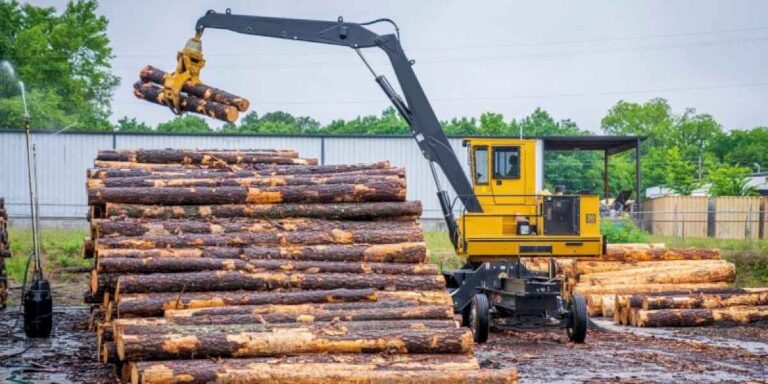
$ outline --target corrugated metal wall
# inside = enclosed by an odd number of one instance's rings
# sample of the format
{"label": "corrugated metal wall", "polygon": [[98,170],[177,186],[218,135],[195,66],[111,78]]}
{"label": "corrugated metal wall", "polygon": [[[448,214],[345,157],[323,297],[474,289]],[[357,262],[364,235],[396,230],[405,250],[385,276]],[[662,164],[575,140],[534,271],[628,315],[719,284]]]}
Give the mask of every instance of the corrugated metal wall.
{"label": "corrugated metal wall", "polygon": [[[304,157],[318,158],[325,164],[359,163],[388,160],[394,165],[406,168],[408,180],[408,200],[422,200],[424,207],[424,219],[436,219],[442,217],[436,197],[436,189],[427,162],[422,156],[415,141],[409,137],[311,137],[265,136],[159,135],[84,134],[66,133],[56,135],[45,133],[35,133],[32,138],[37,150],[40,213],[42,218],[86,218],[85,171],[92,165],[98,149],[159,148],[214,148],[233,149],[262,148],[295,149]],[[29,217],[28,193],[24,144],[24,135],[19,132],[0,132],[0,196],[5,198],[9,214],[14,217]],[[461,147],[461,139],[451,138],[451,144],[466,170],[465,149]],[[447,181],[443,178],[442,185],[452,193]]]}

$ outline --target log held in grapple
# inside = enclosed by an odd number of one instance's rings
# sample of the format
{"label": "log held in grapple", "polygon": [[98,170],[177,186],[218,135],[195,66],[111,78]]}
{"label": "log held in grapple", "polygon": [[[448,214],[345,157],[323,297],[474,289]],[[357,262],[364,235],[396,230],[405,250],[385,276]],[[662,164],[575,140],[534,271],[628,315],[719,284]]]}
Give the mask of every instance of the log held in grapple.
{"label": "log held in grapple", "polygon": [[[236,107],[241,112],[246,111],[249,107],[249,101],[242,97],[236,96],[216,88],[201,83],[195,84],[188,80],[183,86],[181,91],[204,100],[209,100],[217,103]],[[140,72],[140,77],[143,83],[154,83],[160,85],[164,83],[166,72],[147,64]]]}
{"label": "log held in grapple", "polygon": [[[205,115],[217,119],[229,122],[233,122],[238,119],[239,113],[237,108],[202,99],[195,96],[180,94],[180,101],[179,106],[182,111],[191,112]],[[138,98],[162,105],[169,105],[162,91],[162,87],[149,83],[136,82],[134,85],[134,95]]]}

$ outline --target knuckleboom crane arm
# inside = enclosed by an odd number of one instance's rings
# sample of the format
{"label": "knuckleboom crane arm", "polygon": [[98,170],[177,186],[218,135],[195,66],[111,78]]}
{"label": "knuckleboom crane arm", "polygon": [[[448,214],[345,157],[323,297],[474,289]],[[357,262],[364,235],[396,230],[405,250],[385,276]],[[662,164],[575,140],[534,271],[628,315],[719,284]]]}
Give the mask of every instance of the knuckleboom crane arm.
{"label": "knuckleboom crane arm", "polygon": [[[413,62],[408,59],[402,48],[397,34],[379,35],[364,26],[372,23],[361,24],[345,22],[341,17],[336,21],[324,21],[240,15],[231,14],[228,9],[225,14],[209,11],[197,21],[196,29],[199,36],[206,28],[225,29],[240,33],[308,42],[345,46],[356,50],[360,55],[360,48],[380,47],[387,55],[393,67],[404,96],[404,101],[397,94],[384,76],[375,74],[376,80],[400,114],[408,123],[412,133],[424,156],[428,160],[439,189],[438,195],[451,235],[452,240],[456,246],[456,226],[446,192],[441,189],[433,164],[437,163],[468,212],[483,212],[481,207],[454,151],[450,146],[446,136],[412,68]],[[382,19],[373,22],[383,21],[392,23],[388,20]]]}

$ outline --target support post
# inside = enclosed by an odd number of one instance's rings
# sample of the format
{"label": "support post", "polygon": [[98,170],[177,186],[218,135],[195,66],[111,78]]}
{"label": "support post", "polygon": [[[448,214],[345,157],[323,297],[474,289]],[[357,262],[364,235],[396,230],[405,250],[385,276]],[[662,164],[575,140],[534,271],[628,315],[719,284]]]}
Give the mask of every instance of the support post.
{"label": "support post", "polygon": [[607,150],[604,150],[604,197],[606,204],[607,206],[608,204],[609,192],[609,155]]}
{"label": "support post", "polygon": [[639,211],[641,215],[643,215],[641,191],[641,156],[640,149],[641,139],[637,137],[635,147],[636,172],[635,189],[635,199],[636,203],[635,205],[638,213]]}

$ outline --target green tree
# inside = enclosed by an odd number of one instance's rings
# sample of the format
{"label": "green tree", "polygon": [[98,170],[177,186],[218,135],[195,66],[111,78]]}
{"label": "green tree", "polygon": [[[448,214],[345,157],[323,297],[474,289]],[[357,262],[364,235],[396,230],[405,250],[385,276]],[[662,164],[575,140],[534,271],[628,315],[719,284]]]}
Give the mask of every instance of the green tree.
{"label": "green tree", "polygon": [[447,135],[466,136],[471,136],[478,135],[477,124],[477,119],[473,118],[462,117],[460,118],[454,118],[449,121],[442,123],[443,129]]}
{"label": "green tree", "polygon": [[666,179],[666,186],[682,196],[689,196],[699,185],[695,176],[695,169],[694,165],[686,161],[682,158],[680,149],[676,147],[672,147],[667,150]]}
{"label": "green tree", "polygon": [[502,114],[487,112],[480,115],[480,124],[478,128],[478,134],[486,136],[504,136],[510,134],[510,125],[505,122]]}
{"label": "green tree", "polygon": [[158,124],[157,128],[157,132],[172,133],[209,133],[213,131],[208,125],[205,119],[198,116],[186,114],[188,115],[179,116],[169,121]]}
{"label": "green tree", "polygon": [[[63,112],[69,118],[45,118],[49,124],[57,124],[43,128],[61,128],[63,124],[70,125],[72,120],[78,122],[72,129],[87,130],[111,130],[108,120],[111,97],[118,84],[118,78],[112,74],[110,62],[112,51],[106,31],[108,23],[106,17],[96,15],[97,2],[93,0],[70,1],[59,15],[53,7],[39,7],[28,4],[21,4],[15,0],[0,0],[0,61],[7,60],[13,64],[20,79],[24,81],[30,93],[36,92],[50,99],[46,103]],[[12,127],[20,127],[20,121],[12,123]]]}
{"label": "green tree", "polygon": [[744,166],[768,170],[768,133],[768,127],[756,127],[749,130],[732,130],[726,134],[721,132],[712,143],[712,153],[717,157],[719,161],[731,164],[740,164]]}
{"label": "green tree", "polygon": [[122,132],[148,133],[154,132],[150,126],[143,122],[138,122],[136,118],[129,118],[126,116],[118,120],[116,127],[115,127],[117,131]]}
{"label": "green tree", "polygon": [[709,191],[710,196],[754,196],[758,194],[755,188],[747,185],[751,169],[743,167],[726,165],[720,165],[709,172],[707,179],[711,184]]}

